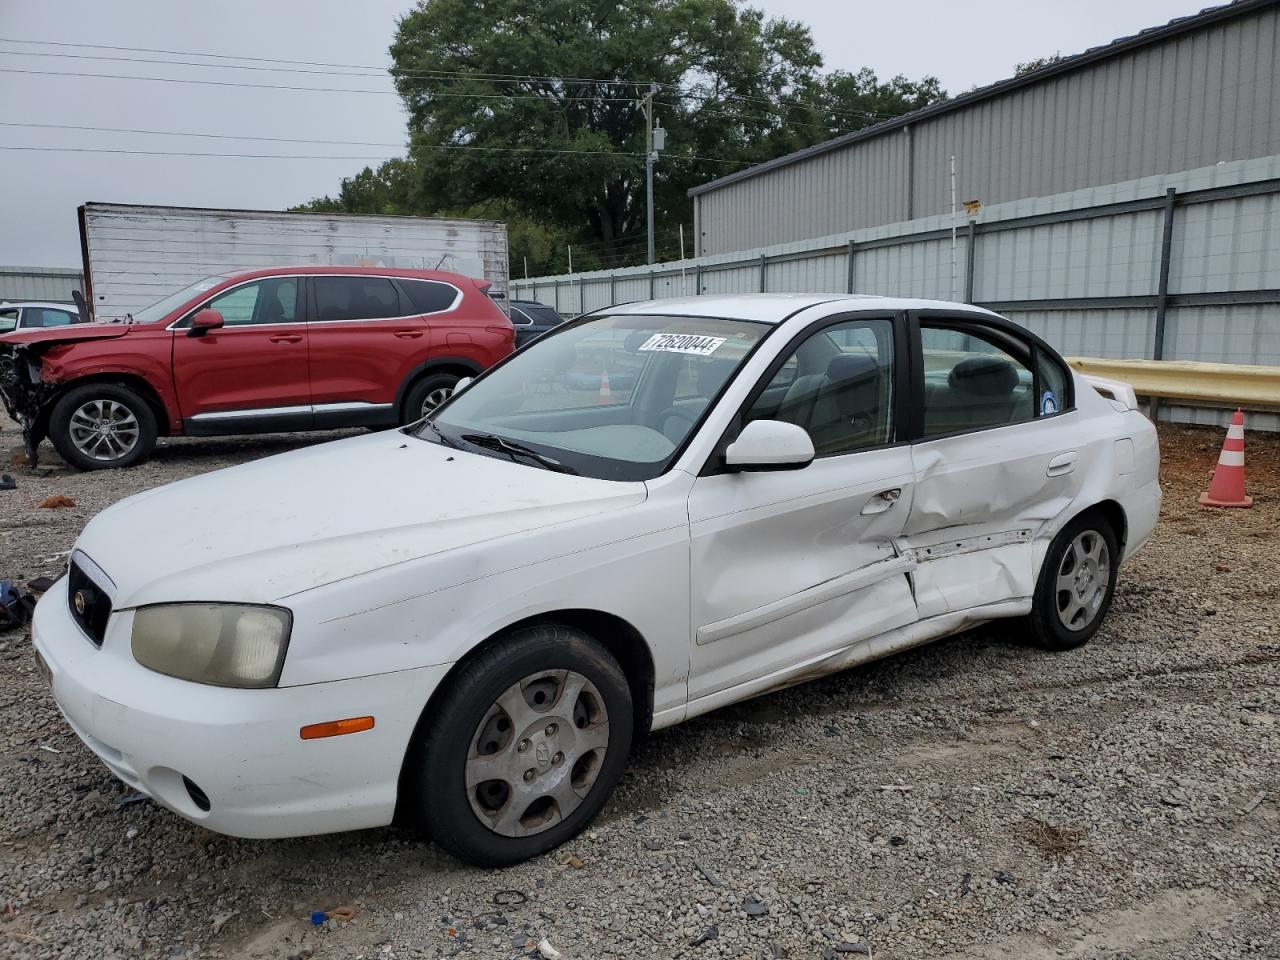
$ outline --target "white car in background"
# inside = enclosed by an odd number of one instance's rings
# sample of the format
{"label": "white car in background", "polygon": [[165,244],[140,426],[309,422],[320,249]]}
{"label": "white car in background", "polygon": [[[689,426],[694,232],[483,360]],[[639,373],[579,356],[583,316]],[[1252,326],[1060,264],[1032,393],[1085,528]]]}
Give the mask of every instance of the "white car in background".
{"label": "white car in background", "polygon": [[53,328],[84,322],[75,307],[64,303],[46,302],[14,302],[0,301],[0,335],[22,330]]}
{"label": "white car in background", "polygon": [[1102,383],[1105,397],[1027,330],[973,306],[907,299],[767,295],[693,298],[616,306],[562,325],[481,376],[418,425],[291,452],[145,492],[105,510],[84,528],[69,569],[36,610],[33,643],[59,704],[74,729],[120,778],[180,815],[219,832],[248,837],[281,837],[380,826],[400,811],[460,857],[484,865],[514,864],[577,834],[606,803],[637,736],[719,707],[1002,618],[1021,618],[1027,637],[1052,650],[1079,646],[1097,631],[1112,599],[1118,567],[1151,535],[1160,503],[1156,433],[1123,385]]}

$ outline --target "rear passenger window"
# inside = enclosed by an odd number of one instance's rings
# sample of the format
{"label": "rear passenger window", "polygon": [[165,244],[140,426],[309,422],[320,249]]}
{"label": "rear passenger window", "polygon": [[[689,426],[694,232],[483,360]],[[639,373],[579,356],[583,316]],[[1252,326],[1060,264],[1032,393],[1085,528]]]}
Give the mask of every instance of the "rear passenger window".
{"label": "rear passenger window", "polygon": [[455,288],[447,284],[434,281],[401,279],[399,282],[412,304],[413,310],[418,313],[431,313],[445,311],[452,307],[459,294]]}
{"label": "rear passenger window", "polygon": [[1032,372],[1026,364],[989,340],[968,330],[922,326],[921,335],[924,370],[924,437],[930,437],[1024,422],[1035,418],[1038,409]]}
{"label": "rear passenger window", "polygon": [[1042,351],[1037,351],[1038,390],[1037,411],[1038,416],[1048,416],[1062,411],[1070,406],[1070,399],[1067,394],[1067,373],[1058,362],[1048,356]]}
{"label": "rear passenger window", "polygon": [[333,321],[388,318],[406,315],[406,311],[401,309],[399,297],[395,284],[388,278],[371,276],[320,276],[314,278],[313,283],[317,319],[321,321]]}
{"label": "rear passenger window", "polygon": [[807,338],[790,355],[748,411],[747,420],[774,419],[796,424],[808,431],[818,456],[845,454],[891,442],[894,434],[893,411],[894,402],[893,329],[889,319],[851,321],[828,327]]}

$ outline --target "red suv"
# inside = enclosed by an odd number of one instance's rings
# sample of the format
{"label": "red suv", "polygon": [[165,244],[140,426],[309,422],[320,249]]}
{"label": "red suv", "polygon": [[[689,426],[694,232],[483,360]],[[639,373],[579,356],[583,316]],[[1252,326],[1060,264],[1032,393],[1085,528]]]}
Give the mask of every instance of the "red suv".
{"label": "red suv", "polygon": [[487,294],[488,282],[437,271],[352,267],[299,267],[266,269],[211,277],[177,292],[132,316],[130,324],[88,324],[0,336],[0,397],[23,431],[31,464],[38,444],[46,435],[66,461],[82,469],[132,466],[149,456],[158,435],[214,435],[356,427],[386,427],[416,421],[449,396],[459,379],[477,374],[513,351],[513,325]]}

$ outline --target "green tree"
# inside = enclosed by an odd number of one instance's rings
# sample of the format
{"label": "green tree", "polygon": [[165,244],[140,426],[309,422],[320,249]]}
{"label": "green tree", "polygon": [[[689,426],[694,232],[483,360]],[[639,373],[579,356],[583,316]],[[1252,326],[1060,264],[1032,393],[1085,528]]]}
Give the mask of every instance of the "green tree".
{"label": "green tree", "polygon": [[511,226],[512,273],[521,274],[525,255],[536,272],[567,267],[566,244],[573,243],[575,269],[643,262],[645,244],[644,120],[639,101],[652,85],[655,117],[668,134],[655,173],[656,236],[661,258],[675,256],[681,223],[692,253],[692,210],[686,194],[689,187],[928,104],[944,95],[936,78],[879,80],[871,70],[825,74],[808,28],[793,21],[771,18],[734,0],[423,0],[400,21],[392,47],[392,75],[409,113],[410,156],[344,180],[338,197],[312,201],[308,209],[429,213],[466,210],[480,203],[501,210]]}
{"label": "green tree", "polygon": [[1033,72],[1042,68],[1059,62],[1065,58],[1059,53],[1019,63],[1015,66],[1014,75],[1019,76]]}

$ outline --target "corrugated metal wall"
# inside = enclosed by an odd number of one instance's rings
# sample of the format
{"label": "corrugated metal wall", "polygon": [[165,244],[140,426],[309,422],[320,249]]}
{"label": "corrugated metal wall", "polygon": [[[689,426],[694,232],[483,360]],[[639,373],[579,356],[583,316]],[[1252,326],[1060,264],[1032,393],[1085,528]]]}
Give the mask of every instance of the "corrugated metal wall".
{"label": "corrugated metal wall", "polygon": [[83,290],[83,274],[77,269],[22,267],[0,267],[0,301],[43,301],[73,303],[72,291]]}
{"label": "corrugated metal wall", "polygon": [[951,204],[949,162],[955,155],[958,197],[990,205],[1160,174],[1280,153],[1280,8],[1274,6],[1079,67],[912,124],[909,133],[900,128],[697,194],[698,253],[708,255],[816,237],[947,212]]}
{"label": "corrugated metal wall", "polygon": [[505,294],[508,270],[506,225],[493,221],[400,217],[375,217],[177,208],[86,203],[84,217],[95,320],[120,318],[207,276],[245,269],[301,265],[370,265],[448,270],[491,281],[495,292]]}
{"label": "corrugated metal wall", "polygon": [[[750,292],[846,292],[961,300],[987,305],[1041,334],[1063,354],[1110,358],[1152,357],[1156,352],[1156,318],[1165,217],[1172,215],[1163,358],[1280,365],[1280,154],[982,208],[970,236],[969,223],[959,225],[953,247],[950,217],[937,216],[670,264],[512,282],[517,297],[545,302],[568,314],[651,297]],[[1173,407],[1172,416],[1199,421],[1219,415]],[[1280,428],[1280,418],[1263,416],[1254,425]]]}

